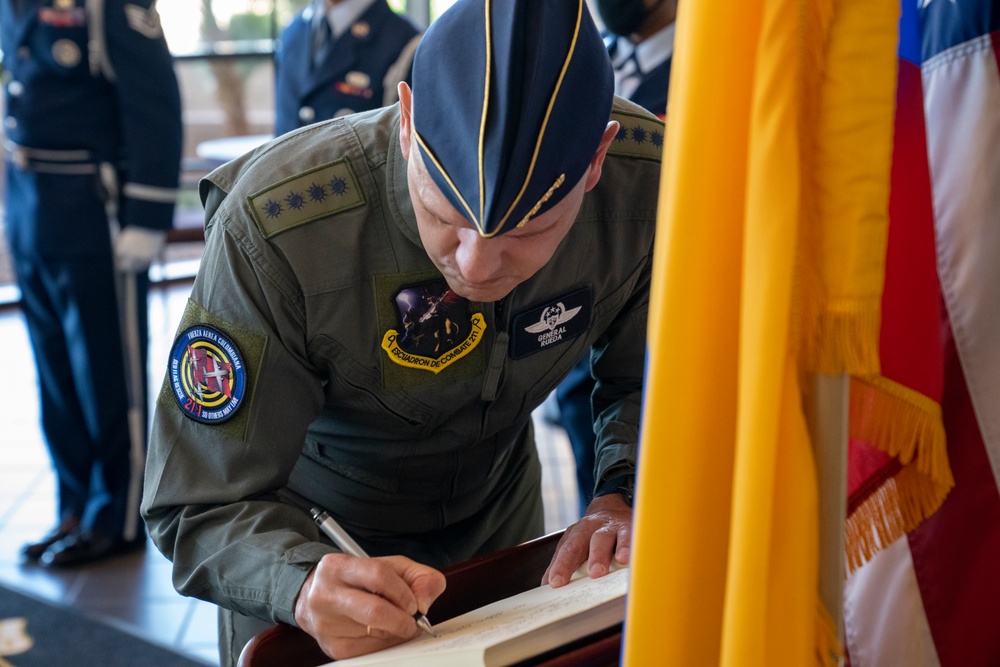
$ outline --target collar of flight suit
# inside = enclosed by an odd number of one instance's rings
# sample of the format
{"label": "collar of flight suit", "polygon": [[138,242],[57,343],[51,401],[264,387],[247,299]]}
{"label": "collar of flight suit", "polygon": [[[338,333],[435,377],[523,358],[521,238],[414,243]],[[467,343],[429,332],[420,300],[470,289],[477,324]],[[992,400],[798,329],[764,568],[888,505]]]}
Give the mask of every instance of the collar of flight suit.
{"label": "collar of flight suit", "polygon": [[419,247],[423,247],[420,238],[413,206],[408,190],[407,173],[407,161],[403,157],[399,142],[400,123],[399,118],[399,107],[397,102],[395,107],[396,119],[391,133],[390,144],[387,148],[386,173],[386,186],[391,213],[394,220],[404,234],[408,238]]}

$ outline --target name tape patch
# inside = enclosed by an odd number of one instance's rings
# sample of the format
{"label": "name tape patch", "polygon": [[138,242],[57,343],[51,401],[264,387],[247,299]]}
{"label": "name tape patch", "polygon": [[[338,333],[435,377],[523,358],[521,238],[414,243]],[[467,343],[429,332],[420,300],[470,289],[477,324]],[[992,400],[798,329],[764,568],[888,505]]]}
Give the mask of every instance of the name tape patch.
{"label": "name tape patch", "polygon": [[233,417],[242,405],[247,389],[247,372],[243,356],[235,342],[225,332],[205,324],[198,324],[187,328],[175,340],[171,353],[169,369],[172,393],[178,406],[186,416],[201,423],[212,424],[222,423]]}
{"label": "name tape patch", "polygon": [[510,355],[512,359],[519,359],[575,338],[587,330],[590,324],[592,312],[592,295],[590,287],[586,287],[555,299],[543,305],[516,315],[513,320]]}

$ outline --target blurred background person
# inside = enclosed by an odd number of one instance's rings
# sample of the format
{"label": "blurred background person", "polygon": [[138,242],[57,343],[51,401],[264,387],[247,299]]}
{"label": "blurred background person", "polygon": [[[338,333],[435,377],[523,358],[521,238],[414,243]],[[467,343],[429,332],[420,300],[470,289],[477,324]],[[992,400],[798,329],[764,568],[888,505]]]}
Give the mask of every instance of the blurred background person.
{"label": "blurred background person", "polygon": [[[678,0],[594,0],[593,4],[605,27],[604,39],[614,68],[616,95],[629,99],[665,119]],[[579,512],[583,515],[595,492],[595,437],[591,397],[595,384],[588,355],[582,359],[557,388],[555,394],[558,407],[558,420],[565,429],[574,455],[579,493]]]}
{"label": "blurred background person", "polygon": [[616,94],[642,106],[661,118],[665,118],[674,40],[675,24],[678,0],[595,0],[595,4],[606,29],[605,39],[615,72]]}
{"label": "blurred background person", "polygon": [[[145,380],[147,268],[163,247],[166,230],[171,226],[181,158],[181,109],[178,85],[153,0],[0,0],[0,29],[5,107],[6,231],[39,380],[42,428],[57,477],[58,522],[48,534],[22,548],[23,558],[54,567],[78,565],[143,547],[146,538],[138,514],[145,449]],[[123,329],[132,332],[133,373],[140,379],[127,378]],[[127,292],[132,305],[125,321],[118,305],[118,292]]]}
{"label": "blurred background person", "polygon": [[283,31],[275,58],[276,135],[316,122],[356,112],[369,110],[396,103],[396,85],[403,80],[409,82],[413,53],[419,40],[419,31],[408,19],[395,13],[384,0],[317,0],[297,15]]}

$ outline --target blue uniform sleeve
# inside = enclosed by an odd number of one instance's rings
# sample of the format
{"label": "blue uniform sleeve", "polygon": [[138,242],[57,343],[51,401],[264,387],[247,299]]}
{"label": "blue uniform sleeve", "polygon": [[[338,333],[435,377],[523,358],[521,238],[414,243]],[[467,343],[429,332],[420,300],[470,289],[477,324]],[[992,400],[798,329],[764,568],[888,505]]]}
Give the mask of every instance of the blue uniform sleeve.
{"label": "blue uniform sleeve", "polygon": [[135,225],[164,230],[172,226],[173,212],[178,190],[182,143],[181,99],[172,59],[163,34],[154,0],[104,0],[106,60],[115,84],[125,158],[122,188],[123,201],[119,219],[123,226]]}
{"label": "blue uniform sleeve", "polygon": [[311,36],[311,18],[306,18],[305,14],[299,13],[282,31],[280,39],[280,47],[275,54],[274,70],[275,76],[275,136],[280,135],[300,127],[298,112],[303,92],[302,88],[308,80],[307,76],[296,70],[303,68],[307,73],[309,64]]}

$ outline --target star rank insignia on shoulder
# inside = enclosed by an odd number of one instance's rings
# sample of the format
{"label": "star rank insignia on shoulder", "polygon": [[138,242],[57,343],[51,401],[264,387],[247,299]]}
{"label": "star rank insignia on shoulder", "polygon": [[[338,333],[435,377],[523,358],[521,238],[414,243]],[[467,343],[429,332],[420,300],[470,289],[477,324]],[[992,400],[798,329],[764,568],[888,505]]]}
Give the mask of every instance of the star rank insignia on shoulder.
{"label": "star rank insignia on shoulder", "polygon": [[247,197],[253,218],[263,236],[269,238],[300,225],[364,205],[365,199],[349,160],[344,158],[293,176]]}
{"label": "star rank insignia on shoulder", "polygon": [[611,119],[619,122],[620,128],[608,151],[609,154],[641,159],[660,161],[662,157],[662,152],[665,134],[665,126],[663,121],[648,116],[617,110],[612,114]]}

